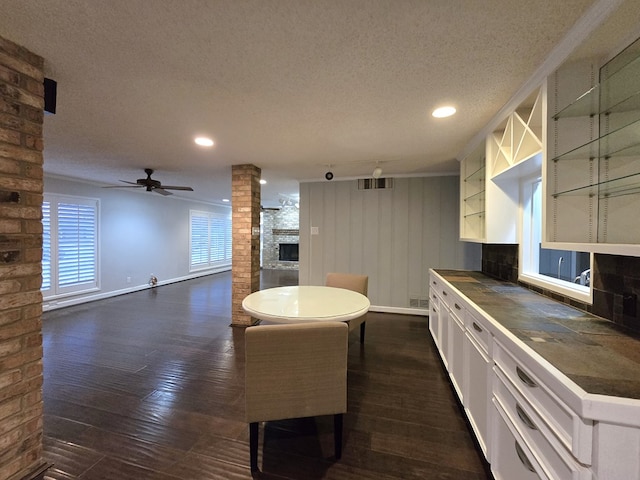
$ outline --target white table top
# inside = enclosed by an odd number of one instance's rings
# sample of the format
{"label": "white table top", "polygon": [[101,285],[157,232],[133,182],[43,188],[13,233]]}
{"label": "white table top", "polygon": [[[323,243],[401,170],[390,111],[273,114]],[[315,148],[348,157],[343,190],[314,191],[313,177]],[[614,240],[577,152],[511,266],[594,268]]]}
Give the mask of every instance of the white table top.
{"label": "white table top", "polygon": [[273,288],[257,291],[245,297],[242,303],[243,309],[251,316],[258,319],[280,323],[311,321],[348,321],[364,315],[370,307],[370,303],[367,297],[359,293],[346,289],[322,286],[288,286]]}

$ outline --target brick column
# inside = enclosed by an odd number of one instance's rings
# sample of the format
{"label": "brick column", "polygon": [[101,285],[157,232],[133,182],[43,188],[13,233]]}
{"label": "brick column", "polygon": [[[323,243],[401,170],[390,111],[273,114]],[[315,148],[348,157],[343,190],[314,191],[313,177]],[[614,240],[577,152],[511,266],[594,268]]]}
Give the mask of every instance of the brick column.
{"label": "brick column", "polygon": [[0,478],[14,480],[25,478],[35,478],[43,473],[42,448],[43,422],[42,389],[41,278],[42,239],[41,213],[43,184],[43,63],[42,58],[11,42],[0,37],[0,467]]}
{"label": "brick column", "polygon": [[260,289],[260,183],[261,169],[253,165],[232,165],[232,237],[233,241],[232,262],[232,326],[249,326],[256,322],[242,310],[242,300],[249,294]]}

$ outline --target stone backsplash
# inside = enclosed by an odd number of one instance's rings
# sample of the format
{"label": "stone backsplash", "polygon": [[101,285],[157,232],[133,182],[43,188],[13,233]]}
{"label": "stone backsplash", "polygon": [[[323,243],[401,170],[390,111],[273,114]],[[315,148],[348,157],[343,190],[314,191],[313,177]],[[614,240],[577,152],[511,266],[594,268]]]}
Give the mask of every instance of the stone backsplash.
{"label": "stone backsplash", "polygon": [[617,324],[622,325],[640,334],[640,258],[615,255],[595,254],[591,279],[593,287],[593,304],[589,305],[561,295],[556,292],[518,281],[518,244],[483,244],[482,249],[482,272],[488,275],[498,279],[517,283],[538,293],[607,319]]}

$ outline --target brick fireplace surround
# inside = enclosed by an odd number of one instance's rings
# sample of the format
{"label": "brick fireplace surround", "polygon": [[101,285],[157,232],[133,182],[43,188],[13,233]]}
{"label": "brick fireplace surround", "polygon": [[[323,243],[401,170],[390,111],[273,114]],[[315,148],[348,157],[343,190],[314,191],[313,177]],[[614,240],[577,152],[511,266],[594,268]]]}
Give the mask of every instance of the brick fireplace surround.
{"label": "brick fireplace surround", "polygon": [[0,37],[0,478],[10,480],[43,478],[46,467],[42,459],[43,416],[42,385],[43,380],[41,319],[42,297],[40,292],[41,276],[42,236],[41,211],[43,187],[43,59],[23,48]]}

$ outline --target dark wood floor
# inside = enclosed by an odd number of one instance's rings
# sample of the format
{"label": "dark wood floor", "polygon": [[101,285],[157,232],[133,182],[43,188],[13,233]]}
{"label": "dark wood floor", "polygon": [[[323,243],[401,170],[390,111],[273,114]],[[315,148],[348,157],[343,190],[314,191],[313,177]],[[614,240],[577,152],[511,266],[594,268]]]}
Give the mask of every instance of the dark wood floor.
{"label": "dark wood floor", "polygon": [[[54,464],[47,479],[118,480],[249,479],[248,428],[244,421],[243,360],[244,329],[230,327],[231,274],[224,273],[46,313],[43,319],[44,350],[45,460]],[[260,479],[474,479],[488,478],[430,340],[425,317],[370,313],[365,344],[361,347],[355,331],[350,339],[348,374],[348,412],[345,417],[344,453],[340,461],[333,460],[332,417],[268,423],[261,431]],[[296,272],[264,272],[262,287],[297,283]]]}

